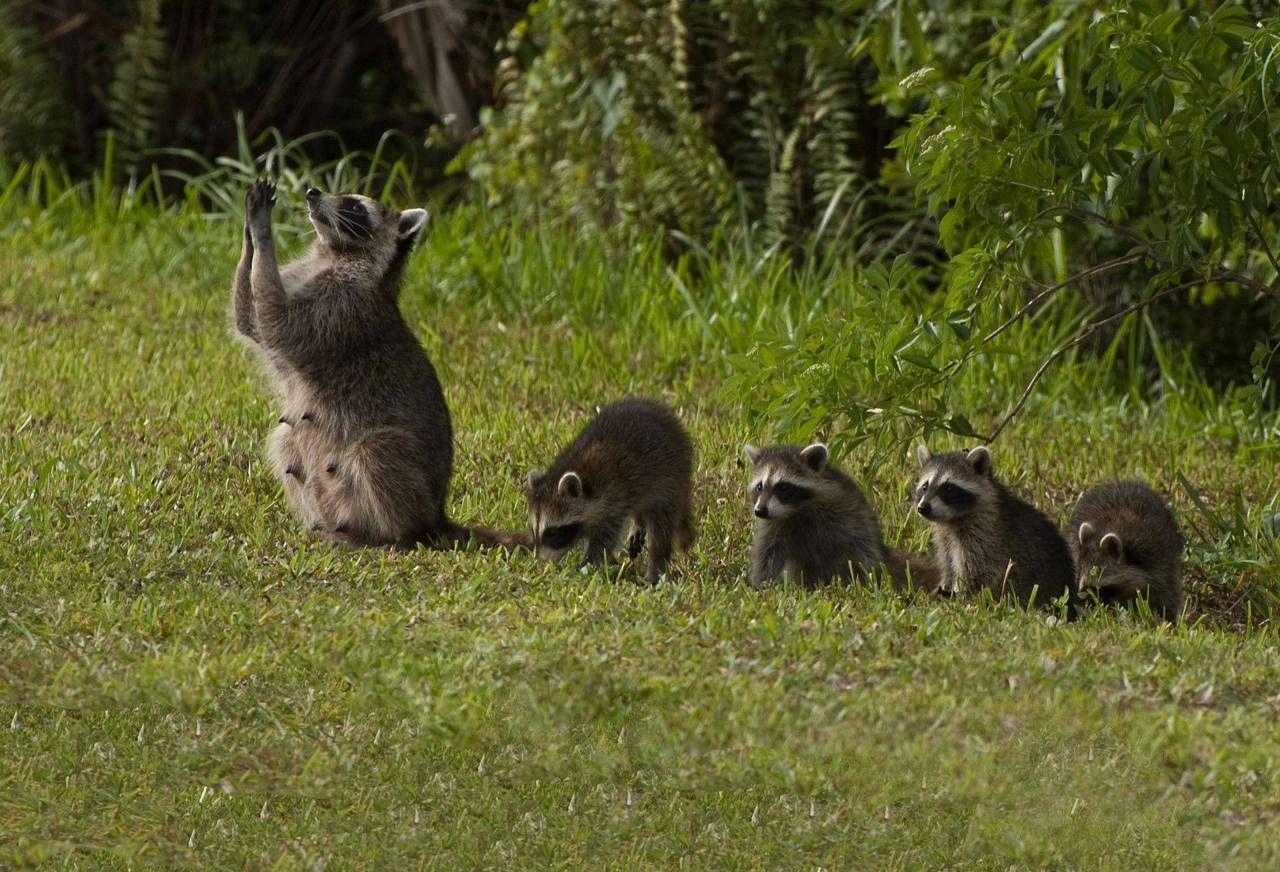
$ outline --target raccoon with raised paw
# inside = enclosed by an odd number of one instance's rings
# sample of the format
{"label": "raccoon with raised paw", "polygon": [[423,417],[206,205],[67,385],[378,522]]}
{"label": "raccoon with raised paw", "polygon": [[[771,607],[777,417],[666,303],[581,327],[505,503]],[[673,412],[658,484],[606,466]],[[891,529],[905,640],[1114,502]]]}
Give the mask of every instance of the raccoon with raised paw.
{"label": "raccoon with raised paw", "polygon": [[398,298],[404,264],[428,217],[424,209],[393,210],[365,196],[306,190],[306,201],[317,238],[305,254],[282,268],[277,264],[270,217],[276,188],[260,180],[248,191],[242,253],[233,284],[232,302],[236,331],[264,357],[285,410],[269,443],[269,453],[295,510],[313,527],[332,539],[363,545],[453,544],[473,540],[491,544],[513,544],[517,541],[491,530],[462,528],[449,521],[445,508],[452,467],[452,435],[449,411],[434,368],[399,311]]}
{"label": "raccoon with raised paw", "polygon": [[670,410],[656,401],[632,398],[605,405],[545,471],[531,471],[528,478],[528,502],[533,542],[538,557],[557,560],[578,543],[586,542],[580,566],[601,563],[611,554],[628,524],[634,529],[627,549],[634,559],[646,541],[650,557],[645,579],[655,584],[666,569],[674,549],[687,550],[694,542],[695,530],[690,508],[694,452],[689,436]]}
{"label": "raccoon with raised paw", "polygon": [[1081,599],[1087,601],[1095,595],[1100,603],[1131,605],[1141,598],[1147,600],[1152,613],[1168,621],[1175,621],[1182,612],[1184,601],[1180,572],[1184,541],[1173,515],[1164,499],[1145,483],[1130,480],[1108,482],[1089,490],[1080,500],[1072,516],[1069,529],[1076,563]]}
{"label": "raccoon with raised paw", "polygon": [[885,562],[887,552],[876,515],[855,482],[830,463],[827,446],[817,443],[805,447],[786,445],[765,447],[743,446],[751,467],[748,497],[755,517],[749,582],[758,588],[785,574],[811,587],[842,577],[864,577]]}
{"label": "raccoon with raised paw", "polygon": [[993,478],[991,454],[986,447],[934,455],[922,444],[917,449],[920,472],[915,491],[916,511],[934,526],[935,561],[940,575],[940,591],[956,594],[989,590],[998,597],[1011,595],[1025,606],[1033,600],[1042,605],[1068,594],[1069,607],[1074,614],[1075,590],[1071,552],[1058,529],[1044,514],[1016,496]]}

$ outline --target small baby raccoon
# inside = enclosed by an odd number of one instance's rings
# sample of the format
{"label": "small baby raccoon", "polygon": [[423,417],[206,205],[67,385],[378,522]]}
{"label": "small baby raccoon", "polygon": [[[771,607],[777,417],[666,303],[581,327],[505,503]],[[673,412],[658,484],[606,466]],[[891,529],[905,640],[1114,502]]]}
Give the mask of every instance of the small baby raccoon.
{"label": "small baby raccoon", "polygon": [[1180,563],[1184,545],[1182,536],[1167,504],[1155,491],[1140,481],[1112,481],[1093,488],[1080,499],[1070,522],[1071,539],[1079,577],[1079,589],[1083,599],[1091,591],[1102,604],[1131,604],[1139,599],[1147,599],[1151,612],[1168,621],[1175,621],[1183,609],[1184,596],[1180,580]]}
{"label": "small baby raccoon", "polygon": [[605,406],[545,471],[530,471],[528,479],[528,500],[534,546],[539,558],[558,559],[578,541],[587,542],[580,566],[604,562],[629,521],[635,526],[627,549],[634,559],[647,536],[650,558],[646,579],[655,584],[667,566],[673,547],[688,550],[696,535],[690,511],[694,449],[686,432],[668,408],[655,401],[631,398]]}
{"label": "small baby raccoon", "polygon": [[819,442],[806,447],[783,445],[760,448],[747,444],[743,449],[752,466],[748,495],[755,515],[750,582],[754,587],[761,587],[782,574],[790,575],[810,588],[841,576],[863,577],[886,560],[886,552],[877,518],[858,486],[830,463],[826,445]]}
{"label": "small baby raccoon", "polygon": [[1024,606],[1030,602],[1034,590],[1037,603],[1044,604],[1068,593],[1070,610],[1074,613],[1075,593],[1070,550],[1055,525],[1037,509],[1013,495],[992,477],[991,453],[983,446],[967,452],[950,452],[932,456],[926,446],[916,448],[921,469],[916,488],[917,512],[935,526],[935,554],[943,592],[988,589],[998,596],[1012,593]]}

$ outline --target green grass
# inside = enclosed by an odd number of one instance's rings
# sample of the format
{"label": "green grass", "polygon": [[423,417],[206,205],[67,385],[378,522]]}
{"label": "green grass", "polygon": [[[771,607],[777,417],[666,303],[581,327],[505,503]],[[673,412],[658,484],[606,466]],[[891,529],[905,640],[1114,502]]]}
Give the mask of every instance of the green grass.
{"label": "green grass", "polygon": [[[1191,382],[1150,402],[1082,357],[1064,360],[995,449],[1000,474],[1061,521],[1081,488],[1108,474],[1142,474],[1172,494],[1187,533],[1192,620],[1176,629],[1103,613],[1069,626],[993,604],[902,600],[874,587],[754,592],[744,585],[748,536],[739,445],[770,435],[724,385],[727,353],[748,351],[756,331],[799,327],[839,311],[830,275],[798,279],[749,258],[669,273],[656,247],[630,254],[494,222],[469,210],[438,217],[409,274],[403,306],[441,372],[454,416],[458,461],[451,511],[458,520],[521,525],[524,471],[545,462],[602,401],[630,392],[658,395],[677,407],[699,449],[700,541],[661,587],[644,589],[634,566],[583,575],[516,555],[336,550],[299,531],[261,457],[275,412],[253,361],[227,331],[228,286],[240,235],[234,220],[66,198],[46,212],[0,196],[0,748],[0,865],[384,868],[396,863],[435,867],[898,867],[1258,868],[1280,859],[1280,657],[1267,610],[1279,600],[1275,440],[1237,396],[1220,398]],[[909,443],[873,466],[863,455],[837,458],[863,479],[894,543],[923,548],[927,533],[908,515]],[[967,373],[955,388],[961,400],[999,413],[1043,351],[1033,327],[1017,334],[1026,357]],[[285,203],[276,221],[303,229]]]}

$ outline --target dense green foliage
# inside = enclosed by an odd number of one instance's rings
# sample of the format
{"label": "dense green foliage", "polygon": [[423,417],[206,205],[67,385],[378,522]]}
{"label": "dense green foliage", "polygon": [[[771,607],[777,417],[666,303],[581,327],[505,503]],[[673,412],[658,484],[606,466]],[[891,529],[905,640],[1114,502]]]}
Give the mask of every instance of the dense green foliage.
{"label": "dense green foliage", "polygon": [[[1276,248],[1280,175],[1271,132],[1280,122],[1275,100],[1280,25],[1237,3],[1124,2],[1103,10],[1078,2],[988,4],[982,11],[952,3],[741,3],[728,0],[578,4],[552,1],[532,7],[528,22],[514,33],[503,99],[465,163],[495,208],[600,232],[670,231],[680,246],[715,255],[735,233],[768,259],[848,261],[832,316],[818,323],[777,321],[752,352],[737,358],[740,385],[757,385],[751,406],[793,436],[839,424],[850,443],[875,437],[881,447],[919,430],[995,437],[1035,398],[1036,381],[1050,364],[1077,347],[1127,362],[1117,380],[1145,391],[1165,389],[1172,357],[1184,355],[1215,385],[1253,383],[1257,410],[1275,406],[1280,326]],[[1002,404],[956,405],[951,380],[970,365],[1026,388]],[[1000,341],[1011,324],[1046,308],[1045,351],[1012,361]],[[877,302],[892,287],[914,302],[916,312],[884,333],[865,331],[865,323],[885,323]]]}
{"label": "dense green foliage", "polygon": [[[1262,20],[1233,4],[1188,13],[1159,3],[1132,3],[1100,16],[1083,5],[1051,9],[1042,34],[1019,53],[1017,63],[981,64],[957,83],[939,83],[928,70],[915,77],[920,86],[940,90],[929,110],[914,118],[903,140],[910,170],[939,221],[947,249],[996,260],[999,277],[1022,295],[1036,282],[1063,283],[1087,270],[1089,299],[1112,310],[1178,287],[1188,288],[1194,318],[1224,294],[1274,299],[1280,291],[1280,264],[1274,250],[1280,237],[1280,158],[1272,132],[1280,128],[1279,19]],[[1270,303],[1271,323],[1262,307],[1258,324],[1231,323],[1209,339],[1252,350],[1253,376],[1265,392],[1273,389],[1266,340],[1280,331],[1280,307]],[[1248,379],[1249,370],[1217,374]]]}
{"label": "dense green foliage", "polygon": [[55,83],[49,59],[41,50],[39,35],[31,28],[23,25],[16,13],[15,0],[0,0],[0,154],[15,160],[33,160],[41,156],[58,157],[62,150],[66,124],[67,104]]}
{"label": "dense green foliage", "polygon": [[[427,164],[431,158],[416,144],[433,117],[419,103],[412,80],[401,68],[392,36],[378,18],[376,4],[345,0],[317,4],[306,0],[222,0],[216,3],[195,4],[145,0],[105,0],[93,3],[42,3],[35,0],[0,0],[0,142],[7,160],[57,156],[76,177],[85,177],[102,165],[109,135],[121,181],[148,175],[152,164],[170,168],[177,163],[167,149],[188,149],[210,160],[236,148],[233,120],[239,112],[252,137],[274,127],[291,138],[323,130],[333,131],[354,147],[372,147],[391,129],[408,134],[401,152]],[[332,138],[311,143],[316,156],[338,156]]]}
{"label": "dense green foliage", "polygon": [[858,45],[874,35],[877,46],[887,44],[889,25],[866,13],[867,3],[827,2],[814,20],[813,4],[782,0],[761,3],[726,0],[585,4],[553,1],[533,6],[529,19],[509,39],[510,60],[501,79],[500,107],[485,117],[486,135],[465,155],[466,167],[492,201],[597,228],[670,228],[703,241],[727,220],[760,220],[770,242],[797,238],[821,223],[828,232],[871,233],[870,220],[886,207],[879,166],[890,127],[871,98],[877,70]]}

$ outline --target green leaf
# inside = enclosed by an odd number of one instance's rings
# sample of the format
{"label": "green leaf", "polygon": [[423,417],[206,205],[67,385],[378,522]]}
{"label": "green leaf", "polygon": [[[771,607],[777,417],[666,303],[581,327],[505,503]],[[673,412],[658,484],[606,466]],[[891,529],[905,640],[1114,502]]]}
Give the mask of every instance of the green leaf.
{"label": "green leaf", "polygon": [[912,352],[904,352],[894,356],[906,362],[916,366],[934,372],[938,372],[938,367],[928,357]]}
{"label": "green leaf", "polygon": [[1127,62],[1136,69],[1142,72],[1149,73],[1155,72],[1160,69],[1160,65],[1152,55],[1142,46],[1131,46],[1125,57]]}
{"label": "green leaf", "polygon": [[952,414],[947,422],[947,428],[952,432],[962,436],[973,437],[978,435],[966,417],[960,414]]}

